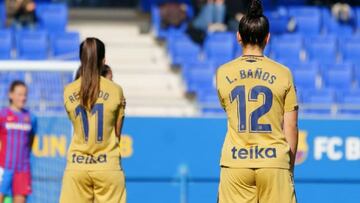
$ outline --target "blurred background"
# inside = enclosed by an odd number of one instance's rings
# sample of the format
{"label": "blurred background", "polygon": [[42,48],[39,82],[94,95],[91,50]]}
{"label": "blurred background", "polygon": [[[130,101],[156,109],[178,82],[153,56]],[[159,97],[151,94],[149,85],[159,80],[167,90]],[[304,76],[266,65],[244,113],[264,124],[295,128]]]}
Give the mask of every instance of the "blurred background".
{"label": "blurred background", "polygon": [[[236,40],[238,22],[247,8],[248,0],[219,0],[215,3],[205,0],[74,0],[62,1],[40,0],[22,0],[22,7],[14,6],[15,0],[2,0],[0,5],[0,103],[2,107],[8,105],[7,93],[9,84],[16,79],[24,80],[29,86],[28,108],[38,116],[38,132],[34,143],[32,159],[33,193],[27,201],[33,203],[54,203],[58,201],[67,148],[71,139],[71,127],[63,108],[62,96],[64,86],[72,81],[79,64],[78,50],[81,40],[87,37],[98,37],[106,43],[106,62],[112,68],[115,82],[123,86],[127,100],[126,119],[121,145],[124,169],[127,179],[128,203],[205,203],[216,202],[219,171],[220,153],[226,130],[226,117],[219,105],[214,85],[215,71],[220,65],[241,55],[242,51]],[[265,51],[267,56],[284,64],[292,70],[295,79],[300,107],[300,137],[295,178],[298,200],[305,203],[322,202],[360,202],[360,37],[360,0],[349,1],[263,0],[265,15],[269,18],[271,26],[271,40]]]}

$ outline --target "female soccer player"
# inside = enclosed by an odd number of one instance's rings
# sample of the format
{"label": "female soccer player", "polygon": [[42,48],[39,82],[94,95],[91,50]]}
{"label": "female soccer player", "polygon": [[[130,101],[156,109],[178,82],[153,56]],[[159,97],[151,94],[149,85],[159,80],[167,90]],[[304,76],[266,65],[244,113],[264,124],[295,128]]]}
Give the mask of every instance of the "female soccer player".
{"label": "female soccer player", "polygon": [[109,66],[105,64],[102,69],[101,74],[102,76],[110,80],[113,80],[113,74],[111,69],[110,66]]}
{"label": "female soccer player", "polygon": [[27,88],[24,82],[20,81],[15,81],[10,85],[9,94],[9,99],[10,103],[9,107],[5,108],[0,111],[0,139],[1,143],[0,156],[0,203],[4,203],[4,196],[13,196],[13,203],[25,203],[27,195],[31,194],[30,154],[33,137],[35,135],[36,127],[36,120],[25,108],[27,97]]}
{"label": "female soccer player", "polygon": [[111,81],[102,77],[101,72],[105,60],[105,46],[103,42],[96,38],[87,38],[80,46],[80,57],[81,63],[80,78],[67,86],[64,91],[64,100],[65,108],[72,123],[74,128],[74,133],[67,157],[67,165],[64,175],[60,203],[78,202],[85,203],[101,202],[112,203],[126,203],[125,178],[121,166],[120,150],[118,146],[120,138],[124,114],[124,98],[122,88]]}
{"label": "female soccer player", "polygon": [[247,203],[296,203],[293,179],[293,171],[298,140],[297,113],[298,108],[295,89],[291,72],[288,68],[271,60],[262,54],[270,38],[268,20],[263,14],[261,0],[252,0],[248,13],[241,19],[237,36],[239,41],[243,48],[243,56],[228,63],[219,68],[217,72],[217,87],[220,101],[226,112],[228,120],[228,128],[222,151],[220,183],[219,188],[219,203],[232,203],[236,202]]}

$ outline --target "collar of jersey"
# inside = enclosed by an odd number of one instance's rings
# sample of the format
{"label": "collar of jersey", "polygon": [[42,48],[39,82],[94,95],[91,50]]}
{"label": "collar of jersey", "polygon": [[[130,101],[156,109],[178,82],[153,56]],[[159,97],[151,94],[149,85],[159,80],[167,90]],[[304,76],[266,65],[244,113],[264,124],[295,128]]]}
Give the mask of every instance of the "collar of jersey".
{"label": "collar of jersey", "polygon": [[243,55],[240,57],[264,57],[264,55]]}

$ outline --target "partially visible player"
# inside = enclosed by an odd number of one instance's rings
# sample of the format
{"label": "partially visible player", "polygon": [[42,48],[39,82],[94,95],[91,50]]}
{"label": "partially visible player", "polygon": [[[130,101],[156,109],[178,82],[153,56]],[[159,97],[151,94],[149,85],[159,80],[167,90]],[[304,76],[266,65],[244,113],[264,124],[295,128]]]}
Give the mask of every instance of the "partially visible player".
{"label": "partially visible player", "polygon": [[27,97],[27,88],[24,82],[20,81],[15,81],[10,85],[9,92],[9,99],[10,105],[0,111],[0,139],[1,143],[0,156],[0,203],[3,203],[5,196],[13,196],[13,203],[25,203],[27,197],[31,192],[30,154],[33,137],[35,135],[36,127],[36,119],[25,108]]}
{"label": "partially visible player", "polygon": [[293,172],[298,139],[297,117],[298,113],[298,108],[295,88],[290,70],[286,67],[264,56],[263,51],[270,38],[268,20],[263,14],[261,0],[252,0],[248,12],[241,20],[239,25],[238,40],[243,48],[243,55],[219,68],[217,72],[217,86],[220,102],[226,112],[228,120],[228,128],[222,151],[220,183],[218,203],[295,203],[296,201],[293,178]]}
{"label": "partially visible player", "polygon": [[125,180],[121,165],[121,161],[120,150],[118,146],[120,139],[124,116],[124,95],[121,87],[109,80],[101,76],[101,72],[104,65],[105,57],[105,46],[103,42],[96,38],[87,38],[80,46],[80,57],[81,61],[80,78],[67,86],[64,91],[64,102],[65,108],[72,123],[74,128],[74,134],[68,151],[67,160],[67,166],[64,174],[60,202],[61,203],[77,202],[82,203],[104,202],[109,203],[125,203],[126,199]]}
{"label": "partially visible player", "polygon": [[102,69],[101,71],[101,75],[106,78],[112,81],[113,79],[113,73],[111,68],[109,68],[111,67],[105,64]]}

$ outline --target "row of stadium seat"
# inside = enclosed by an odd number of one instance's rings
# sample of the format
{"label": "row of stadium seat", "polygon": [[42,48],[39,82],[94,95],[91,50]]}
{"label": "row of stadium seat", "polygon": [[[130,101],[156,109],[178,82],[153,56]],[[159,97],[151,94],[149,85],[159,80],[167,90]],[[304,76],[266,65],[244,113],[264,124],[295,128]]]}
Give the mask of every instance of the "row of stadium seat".
{"label": "row of stadium seat", "polygon": [[303,34],[308,36],[311,35],[317,35],[321,33],[335,34],[346,35],[351,35],[359,29],[360,25],[360,8],[355,8],[351,11],[350,16],[350,20],[347,22],[340,22],[333,16],[328,8],[308,6],[297,6],[295,7],[280,7],[275,10],[268,11],[264,14],[269,18],[271,25],[272,32],[277,34],[280,33],[284,33],[289,31],[288,26],[289,21],[293,18],[295,25],[295,33]]}
{"label": "row of stadium seat", "polygon": [[[262,0],[263,5],[265,9],[271,9],[277,6],[278,5],[289,6],[300,5],[304,5],[309,1],[305,0],[275,0],[277,1],[271,0]],[[149,11],[151,7],[153,7],[160,4],[164,2],[164,0],[142,0],[141,3],[142,8],[146,11]],[[180,3],[184,3],[190,5],[194,2],[191,0],[177,0],[176,2]]]}
{"label": "row of stadium seat", "polygon": [[79,33],[75,32],[65,32],[53,33],[49,34],[43,30],[23,30],[15,32],[8,30],[0,30],[0,41],[1,45],[0,50],[0,59],[5,60],[13,59],[34,60],[42,60],[50,58],[57,59],[75,60],[78,59],[78,52],[80,40]]}
{"label": "row of stadium seat", "polygon": [[0,41],[2,45],[0,48],[0,60],[6,60],[12,59],[31,60],[57,59],[70,60],[76,60],[78,57],[78,46],[80,41],[78,33],[71,32],[67,33],[66,29],[68,22],[68,9],[66,3],[53,3],[37,2],[35,11],[37,18],[37,24],[33,27],[20,28],[15,25],[9,28],[5,28],[6,16],[5,3],[0,4]]}
{"label": "row of stadium seat", "polygon": [[[356,66],[350,63],[336,64],[332,64],[321,66],[317,63],[314,62],[310,63],[301,63],[292,65],[292,70],[297,87],[303,89],[313,89],[332,88],[342,90],[348,90],[360,88],[360,66]],[[190,93],[203,89],[207,89],[207,87],[212,87],[214,77],[217,66],[214,66],[214,63],[210,61],[203,62],[187,63],[183,66],[182,75],[188,87],[187,91]]]}
{"label": "row of stadium seat", "polygon": [[[309,6],[282,6],[265,12],[265,14],[269,19],[271,26],[271,32],[274,34],[278,34],[292,32],[308,36],[323,34],[331,34],[344,36],[345,35],[351,35],[359,31],[360,27],[360,7],[354,8],[351,12],[351,20],[345,23],[339,22],[336,18],[332,16],[331,12],[328,8]],[[152,9],[152,24],[157,38],[163,39],[166,38],[171,30],[182,31],[183,33],[186,29],[188,22],[186,22],[181,26],[177,28],[163,28],[161,25],[161,20],[159,7],[155,6]],[[191,6],[189,6],[188,17],[191,20],[194,16],[193,11]],[[294,27],[289,29],[289,21],[293,22]]]}
{"label": "row of stadium seat", "polygon": [[[298,34],[285,34],[283,35],[275,35],[266,49],[265,54],[284,63],[292,63],[304,61],[316,61],[327,64],[336,63],[343,61],[360,61],[360,35],[355,35],[343,37],[339,37],[332,35],[305,37]],[[214,33],[207,36],[204,46],[202,47],[196,44],[184,33],[175,32],[169,36],[167,41],[168,45],[168,49],[173,65],[181,65],[189,61],[198,61],[202,55],[207,59],[215,61],[219,64],[229,61],[235,57],[241,55],[241,46],[237,43],[236,38],[234,33]]]}
{"label": "row of stadium seat", "polygon": [[[2,71],[4,72],[0,72],[0,94],[1,98],[6,98],[7,96],[9,84],[14,80],[20,80],[24,81],[28,84],[29,88],[28,103],[30,109],[36,112],[41,111],[49,111],[56,112],[63,111],[63,103],[62,105],[63,97],[63,90],[64,86],[72,81],[73,77],[73,73],[69,72],[47,72],[41,71],[41,72],[16,71],[6,72]],[[5,100],[2,101],[6,103],[1,103],[0,106],[7,105]]]}
{"label": "row of stadium seat", "polygon": [[[360,115],[360,89],[352,90],[345,90],[341,92],[330,88],[318,90],[312,89],[298,90],[298,101],[300,104],[300,113],[310,115],[308,114],[327,115],[333,114],[336,115]],[[217,95],[214,91],[210,92],[202,92],[198,95],[197,99],[204,113],[224,113],[224,112],[219,105]]]}
{"label": "row of stadium seat", "polygon": [[[338,104],[354,105],[352,103],[360,100],[356,100],[359,87],[360,75],[360,67],[357,63],[360,50],[359,36],[355,36],[339,38],[331,35],[322,37],[316,36],[303,39],[300,35],[295,34],[291,35],[285,35],[275,36],[270,46],[273,48],[267,48],[266,53],[271,56],[276,56],[276,49],[276,45],[281,44],[282,48],[277,49],[279,53],[282,50],[283,56],[277,59],[292,69],[295,81],[299,91],[299,102],[312,105],[311,109],[301,109],[305,113],[316,113],[320,114],[333,112],[333,105]],[[174,33],[168,40],[168,49],[174,63],[181,65],[182,75],[187,86],[187,93],[196,93],[198,101],[204,108],[204,112],[214,112],[212,111],[222,112],[218,105],[218,101],[216,93],[214,89],[214,79],[215,71],[219,65],[232,59],[236,56],[241,54],[240,46],[236,44],[234,34],[232,33],[215,33],[208,36],[205,42],[203,52],[201,47],[195,44],[183,33]],[[315,91],[322,95],[324,91],[328,93],[327,99],[324,106],[317,104],[322,102],[321,98],[310,93]],[[339,109],[336,113],[360,113],[358,105],[355,109]],[[349,100],[346,96],[342,97],[333,95],[334,91],[339,92],[351,92]],[[303,52],[308,49],[308,58],[312,59],[310,62],[300,58]],[[292,52],[291,48],[298,46],[300,50],[296,52],[298,57],[291,57]],[[334,56],[331,55],[331,47],[335,47],[336,50]],[[347,62],[341,62],[341,58],[345,58]],[[318,59],[316,53],[322,53]],[[345,50],[341,52],[337,50]],[[201,58],[202,54],[205,58]],[[338,57],[342,55],[346,57]]]}
{"label": "row of stadium seat", "polygon": [[[37,26],[36,24],[37,29],[43,29],[51,33],[64,32],[68,23],[68,9],[66,4],[64,3],[37,3],[36,7],[36,11],[35,11],[38,21]],[[4,5],[6,4],[2,3],[4,4],[0,4],[0,28],[5,26],[6,16],[6,11]]]}

